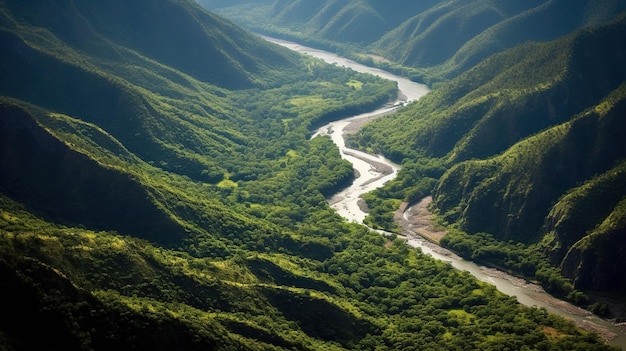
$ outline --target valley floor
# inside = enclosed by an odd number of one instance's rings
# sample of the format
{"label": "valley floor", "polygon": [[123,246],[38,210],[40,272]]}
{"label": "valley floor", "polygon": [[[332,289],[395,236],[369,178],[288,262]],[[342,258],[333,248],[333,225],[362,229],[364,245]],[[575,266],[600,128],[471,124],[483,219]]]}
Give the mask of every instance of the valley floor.
{"label": "valley floor", "polygon": [[[433,198],[429,195],[416,204],[411,206],[407,203],[403,203],[394,215],[394,219],[402,229],[403,235],[409,237],[418,235],[427,240],[430,248],[440,254],[459,260],[463,259],[439,245],[440,240],[445,236],[446,232],[436,227],[432,220],[432,213],[428,210]],[[574,321],[582,329],[596,333],[606,341],[614,340],[619,335],[607,328],[584,319],[593,315],[591,312],[546,294],[540,286],[493,268],[481,267],[482,271],[488,276],[508,280],[514,285],[537,293],[531,293],[532,298],[555,309],[577,317]],[[611,323],[623,333],[626,333],[626,304],[614,298],[602,296],[594,296],[594,300],[598,300],[609,305],[612,315]]]}
{"label": "valley floor", "polygon": [[403,203],[394,215],[394,219],[402,229],[404,234],[411,231],[416,233],[432,242],[439,244],[440,241],[446,233],[445,231],[435,228],[435,227],[431,220],[432,215],[428,208],[432,201],[432,196],[424,197],[420,202],[412,206],[408,206],[408,203]]}

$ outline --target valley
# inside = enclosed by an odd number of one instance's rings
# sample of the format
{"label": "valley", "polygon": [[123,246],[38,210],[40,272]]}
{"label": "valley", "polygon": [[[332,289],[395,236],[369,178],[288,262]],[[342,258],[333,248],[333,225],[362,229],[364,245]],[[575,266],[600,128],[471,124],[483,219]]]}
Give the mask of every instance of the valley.
{"label": "valley", "polygon": [[[622,222],[621,186],[626,164],[620,163],[621,111],[626,89],[612,89],[621,78],[621,55],[613,55],[622,21],[606,22],[622,9],[618,3],[588,6],[563,0],[539,0],[516,5],[506,1],[403,1],[397,8],[372,0],[228,0],[202,0],[259,23],[290,36],[286,24],[303,25],[301,35],[358,61],[374,64],[430,86],[380,78],[385,72],[363,73],[266,41],[236,23],[189,0],[31,1],[1,0],[0,5],[0,222],[0,349],[11,351],[42,349],[91,351],[119,349],[253,351],[389,351],[472,350],[597,351],[617,350],[600,333],[590,332],[547,309],[526,306],[491,283],[503,274],[489,269],[486,281],[432,254],[444,249],[427,245],[413,250],[415,238],[405,237],[395,215],[399,207],[431,197],[436,223],[448,231],[439,241],[462,256],[533,274],[548,290],[582,303],[600,315],[610,316],[610,307],[589,298],[578,286],[618,288],[620,233]],[[553,200],[541,249],[534,245],[545,200]],[[540,32],[527,29],[549,16],[569,19]],[[467,228],[500,229],[507,231],[475,234]],[[343,149],[333,142],[348,127]],[[581,228],[595,228],[589,237],[581,237]],[[604,24],[565,35],[587,24]],[[610,65],[590,65],[608,56]],[[596,211],[580,211],[591,202]],[[557,199],[568,186],[578,187]],[[569,17],[584,9],[585,17]],[[555,266],[564,259],[563,273]]]}
{"label": "valley", "polygon": [[[494,268],[488,268],[480,264],[465,260],[451,251],[438,245],[443,234],[441,230],[435,231],[428,208],[433,198],[429,196],[408,208],[405,203],[398,211],[396,220],[402,229],[402,237],[410,246],[418,249],[441,261],[448,262],[456,269],[469,272],[479,280],[495,285],[502,293],[515,297],[521,304],[543,308],[573,321],[582,328],[599,334],[612,345],[626,349],[626,327],[600,318],[588,311],[552,296],[540,286]],[[329,202],[334,209],[347,220],[363,224],[363,220],[367,214],[359,204],[362,195],[382,186],[390,180],[395,178],[401,166],[379,155],[374,155],[346,147],[344,135],[355,133],[362,124],[394,112],[394,107],[386,106],[378,110],[332,122],[319,128],[313,136],[328,135],[339,149],[342,157],[351,162],[358,175],[352,184],[331,197]],[[424,85],[406,81],[406,78],[363,65],[322,50],[310,48],[296,43],[264,36],[264,39],[277,43],[298,52],[319,58],[329,63],[336,63],[363,73],[370,73],[399,82],[399,95],[409,101],[417,101],[429,91]],[[394,233],[383,232],[383,235],[391,235]]]}

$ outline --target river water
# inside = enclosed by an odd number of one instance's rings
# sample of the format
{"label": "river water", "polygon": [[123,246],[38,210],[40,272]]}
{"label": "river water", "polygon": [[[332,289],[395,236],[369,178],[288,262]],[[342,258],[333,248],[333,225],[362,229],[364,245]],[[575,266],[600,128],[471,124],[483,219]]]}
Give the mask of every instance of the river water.
{"label": "river water", "polygon": [[[494,269],[488,268],[463,259],[451,252],[417,235],[404,236],[408,244],[435,258],[449,263],[456,269],[467,271],[481,281],[492,284],[500,291],[511,296],[515,296],[520,303],[529,306],[543,307],[549,311],[571,320],[584,329],[596,331],[612,345],[626,350],[626,333],[615,325],[569,303],[555,298],[548,294],[539,286]],[[318,129],[314,135],[329,135],[338,147],[342,157],[352,163],[359,175],[353,184],[331,198],[330,204],[339,214],[348,220],[362,224],[367,213],[363,211],[359,203],[360,196],[381,186],[396,176],[400,166],[381,156],[369,154],[345,147],[344,134],[348,132],[346,128],[392,112],[398,106],[385,106],[375,111],[332,122]],[[296,43],[263,36],[267,40],[296,51],[322,59],[329,63],[347,67],[359,72],[372,74],[398,82],[399,100],[406,103],[417,100],[429,92],[427,86],[376,68],[369,67],[329,52],[308,47]]]}

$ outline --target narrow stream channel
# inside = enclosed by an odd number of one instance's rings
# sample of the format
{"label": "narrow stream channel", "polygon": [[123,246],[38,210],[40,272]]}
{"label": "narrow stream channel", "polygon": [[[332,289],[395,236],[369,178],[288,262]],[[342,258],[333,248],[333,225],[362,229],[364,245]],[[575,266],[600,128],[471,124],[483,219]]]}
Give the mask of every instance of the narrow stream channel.
{"label": "narrow stream channel", "polygon": [[[615,325],[565,301],[557,299],[546,293],[541,287],[510,275],[504,272],[478,265],[473,262],[464,260],[453,253],[413,233],[405,237],[408,244],[435,258],[449,263],[456,269],[467,271],[480,280],[492,284],[500,291],[515,298],[524,305],[542,307],[553,313],[560,315],[571,320],[584,329],[596,331],[612,345],[626,351],[626,333]],[[400,166],[381,156],[369,154],[345,147],[344,134],[368,120],[393,112],[395,106],[386,106],[375,111],[332,122],[320,128],[314,135],[329,135],[338,147],[342,157],[352,163],[359,176],[352,185],[334,196],[330,201],[331,206],[341,215],[348,220],[362,224],[366,214],[359,205],[360,196],[381,186],[396,176]],[[374,74],[383,78],[396,81],[403,101],[408,103],[420,98],[429,92],[429,88],[425,85],[413,82],[408,79],[379,69],[366,66],[332,53],[304,46],[293,42],[262,36],[265,39],[293,50],[322,59],[329,63],[348,67],[358,72]]]}

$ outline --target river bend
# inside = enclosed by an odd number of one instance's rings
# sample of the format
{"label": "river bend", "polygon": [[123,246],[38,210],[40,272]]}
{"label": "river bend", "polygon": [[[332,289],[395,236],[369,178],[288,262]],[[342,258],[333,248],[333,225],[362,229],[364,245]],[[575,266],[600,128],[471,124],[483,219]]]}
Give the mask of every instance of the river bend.
{"label": "river bend", "polygon": [[[417,248],[437,259],[448,262],[456,269],[467,271],[481,281],[490,283],[503,293],[516,297],[518,301],[524,305],[542,307],[553,313],[566,317],[585,329],[597,332],[611,344],[626,350],[626,333],[615,325],[565,301],[557,299],[546,293],[540,286],[512,276],[504,272],[478,265],[470,261],[465,260],[451,252],[423,238],[414,231],[407,229],[404,237],[410,246]],[[330,136],[339,149],[342,157],[352,163],[358,176],[351,186],[334,195],[328,203],[342,216],[348,220],[362,224],[366,214],[359,205],[360,196],[381,186],[396,176],[401,166],[381,156],[369,154],[358,150],[347,148],[345,144],[344,135],[355,131],[364,123],[372,119],[392,112],[398,105],[393,104],[374,111],[332,122],[318,129],[312,136],[323,135]],[[329,63],[347,67],[362,73],[367,73],[398,82],[399,102],[406,103],[417,100],[430,91],[427,86],[376,68],[369,67],[329,52],[304,46],[293,42],[262,36],[265,39],[295,51],[319,58]],[[411,208],[403,213],[406,221]]]}

